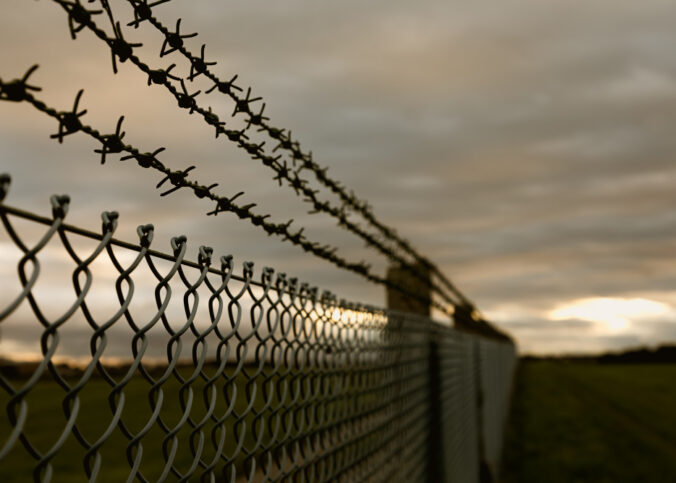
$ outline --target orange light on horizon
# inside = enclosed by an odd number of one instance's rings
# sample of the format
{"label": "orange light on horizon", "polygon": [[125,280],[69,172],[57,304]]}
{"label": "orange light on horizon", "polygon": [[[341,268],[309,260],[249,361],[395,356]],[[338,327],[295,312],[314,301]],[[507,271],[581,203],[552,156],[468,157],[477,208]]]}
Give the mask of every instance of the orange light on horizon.
{"label": "orange light on horizon", "polygon": [[633,320],[644,318],[664,316],[673,311],[669,305],[645,298],[626,298],[592,297],[575,300],[559,306],[548,313],[548,319],[556,320],[579,319],[603,324],[610,330],[617,331],[627,328]]}

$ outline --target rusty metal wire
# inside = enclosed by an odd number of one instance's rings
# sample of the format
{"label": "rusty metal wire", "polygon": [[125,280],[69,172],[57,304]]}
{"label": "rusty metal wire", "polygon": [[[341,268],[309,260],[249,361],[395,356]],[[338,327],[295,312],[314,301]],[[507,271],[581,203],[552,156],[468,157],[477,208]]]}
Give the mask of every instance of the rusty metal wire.
{"label": "rusty metal wire", "polygon": [[[154,169],[165,175],[156,187],[159,188],[166,184],[171,186],[160,194],[165,196],[183,188],[188,188],[200,199],[207,199],[216,203],[216,207],[207,215],[216,215],[221,212],[230,212],[260,228],[268,235],[275,235],[318,257],[326,260],[338,267],[355,273],[374,283],[380,284],[398,291],[413,299],[421,299],[420,295],[412,292],[396,282],[375,274],[366,262],[351,262],[337,254],[337,247],[320,244],[309,239],[303,234],[304,228],[292,231],[291,226],[293,219],[285,223],[274,223],[268,220],[269,215],[254,214],[255,203],[240,205],[234,201],[244,192],[228,197],[216,194],[211,190],[219,184],[205,185],[189,179],[188,175],[196,166],[191,166],[181,170],[172,170],[164,165],[156,156],[166,148],[161,147],[151,152],[144,152],[122,141],[126,133],[122,131],[123,116],[119,117],[114,133],[104,134],[88,125],[82,123],[81,118],[87,111],[79,108],[83,90],[78,91],[71,111],[58,111],[33,96],[30,92],[41,89],[27,84],[28,80],[38,67],[33,65],[21,79],[4,83],[0,78],[0,100],[29,103],[38,110],[57,120],[59,124],[57,133],[50,136],[62,143],[64,137],[79,132],[84,133],[101,143],[101,147],[94,150],[100,155],[101,164],[105,163],[108,155],[126,153],[120,160],[135,159],[140,167]],[[450,316],[454,313],[454,308],[432,300],[433,305]]]}
{"label": "rusty metal wire", "polygon": [[[171,255],[153,250],[153,225],[138,226],[138,244],[114,239],[119,217],[116,212],[103,212],[100,234],[64,223],[71,202],[67,196],[51,196],[52,217],[35,215],[4,204],[11,184],[9,175],[0,175],[0,220],[15,252],[19,282],[8,303],[0,306],[0,328],[17,322],[33,327],[41,345],[38,363],[25,367],[17,362],[0,366],[1,403],[7,411],[0,421],[0,477],[47,481],[61,477],[73,482],[76,473],[58,474],[80,455],[83,466],[75,470],[92,482],[113,476],[130,481],[442,481],[435,477],[463,467],[468,481],[478,481],[479,455],[474,445],[482,429],[475,377],[498,351],[502,365],[493,363],[490,376],[510,380],[513,345],[496,341],[478,351],[477,337],[435,323],[426,318],[345,302],[266,267],[255,281],[253,262],[245,262],[238,276],[231,256],[220,257],[218,268],[212,248],[200,246],[196,262],[189,262],[186,236],[171,239]],[[71,265],[72,297],[63,311],[57,314],[37,289],[45,258],[53,257],[55,244]],[[65,330],[79,321],[87,329],[89,341],[86,360],[78,369],[68,368],[55,360]],[[96,263],[114,269],[114,310],[100,318],[92,288],[99,274]],[[113,344],[112,332],[122,326],[128,329],[125,363],[114,366],[104,361]],[[144,292],[155,294],[151,312],[140,316],[133,303],[143,294],[141,271],[151,272],[151,283]],[[18,218],[45,229],[35,242],[27,242],[14,221]],[[441,425],[463,441],[465,451],[447,447],[435,428]],[[149,358],[150,345],[157,342],[162,333],[167,347],[161,362]],[[34,411],[46,398],[61,404],[61,414]],[[93,403],[87,392],[95,387],[107,403]],[[505,408],[509,398],[498,390],[494,403]],[[47,448],[38,444],[50,427],[54,431]],[[85,251],[78,242],[82,237],[94,240],[95,246]],[[433,467],[430,454],[450,455]],[[33,320],[16,319],[22,309],[30,313]],[[490,428],[498,439],[503,429],[493,422]],[[182,311],[170,310],[175,299],[181,301]],[[89,426],[95,417],[98,430]]]}
{"label": "rusty metal wire", "polygon": [[[252,109],[252,104],[262,98],[251,96],[251,87],[243,98],[235,92],[240,88],[234,84],[237,75],[228,81],[222,81],[208,69],[215,63],[204,61],[204,45],[199,56],[195,56],[185,47],[183,39],[193,37],[197,33],[185,34],[180,33],[181,19],[177,20],[175,31],[170,31],[152,15],[152,7],[164,2],[133,1],[134,19],[129,25],[137,26],[144,21],[152,23],[165,37],[159,56],[178,51],[190,61],[190,73],[187,79],[168,74],[174,63],[166,69],[152,69],[132,52],[134,48],[141,45],[128,43],[123,38],[120,23],[115,20],[107,0],[101,1],[102,6],[107,13],[113,29],[112,37],[96,25],[92,18],[96,11],[87,11],[79,1],[52,0],[64,8],[69,17],[69,26],[72,36],[85,27],[110,46],[114,73],[117,73],[117,61],[124,62],[128,60],[149,76],[148,82],[164,86],[174,97],[179,107],[201,115],[205,122],[215,128],[217,139],[221,134],[275,172],[274,178],[282,186],[282,181],[314,208],[310,213],[326,213],[336,219],[339,226],[359,236],[365,243],[405,269],[453,307],[462,306],[473,312],[475,307],[435,265],[415,251],[407,241],[396,235],[396,231],[379,222],[374,216],[368,203],[358,200],[354,193],[349,193],[336,181],[327,176],[326,170],[313,161],[311,153],[303,153],[298,142],[291,139],[284,129],[275,128],[267,123],[269,119],[263,115],[265,104],[257,114]],[[189,93],[184,82],[203,74],[215,83],[207,92],[216,90],[231,97],[236,103],[232,115],[243,113],[249,116],[246,128],[239,130],[225,129],[225,123],[210,109],[201,107],[196,100],[201,91]],[[248,141],[246,130],[255,125],[279,143],[272,152],[282,149],[290,152],[293,166],[300,165],[297,169],[290,168],[286,161],[280,162],[281,155],[273,156],[265,153],[264,142],[257,144]],[[343,206],[336,206],[318,197],[318,191],[308,187],[308,180],[300,176],[303,170],[312,171],[318,180],[341,198]],[[368,222],[379,230],[384,240],[362,228],[348,218],[347,207],[363,215]],[[390,246],[392,240],[418,263],[412,263]],[[441,281],[441,285],[427,276],[420,266],[429,267]],[[171,79],[180,81],[180,91],[171,83]],[[452,314],[453,309],[446,307],[442,311]]]}

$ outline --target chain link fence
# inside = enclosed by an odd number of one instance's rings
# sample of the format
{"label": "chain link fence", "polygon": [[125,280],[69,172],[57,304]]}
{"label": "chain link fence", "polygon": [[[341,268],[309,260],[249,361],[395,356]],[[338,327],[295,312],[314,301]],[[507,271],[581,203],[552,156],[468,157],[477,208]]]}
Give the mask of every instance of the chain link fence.
{"label": "chain link fence", "polygon": [[[183,40],[197,36],[177,19],[163,24],[153,10],[170,0],[125,0],[112,7],[110,0],[52,0],[63,10],[72,39],[87,35],[109,47],[114,74],[123,62],[147,74],[148,84],[163,90],[182,111],[196,115],[221,140],[233,144],[268,169],[274,181],[305,202],[313,214],[327,215],[391,264],[392,271],[383,277],[365,260],[357,261],[340,254],[337,247],[312,240],[293,220],[279,221],[243,200],[244,192],[222,194],[216,182],[195,176],[196,165],[175,171],[162,161],[166,148],[142,149],[126,142],[122,115],[108,134],[84,122],[83,91],[77,91],[71,108],[58,110],[36,96],[41,89],[33,83],[36,64],[15,80],[0,79],[0,101],[26,104],[58,122],[51,137],[60,143],[73,134],[91,137],[101,164],[115,157],[158,173],[161,197],[188,190],[209,205],[212,219],[225,211],[307,254],[387,289],[390,310],[352,303],[268,268],[254,269],[253,261],[237,265],[232,256],[215,256],[211,247],[189,248],[185,235],[172,238],[168,252],[155,249],[153,225],[139,225],[135,244],[114,238],[119,214],[104,211],[98,233],[65,223],[69,196],[52,196],[50,218],[5,205],[11,179],[0,174],[0,408],[0,481],[331,481],[489,481],[497,475],[515,356],[512,340],[484,319],[473,303],[432,263],[391,227],[376,217],[369,203],[329,174],[286,128],[276,127],[264,113],[263,99],[235,84],[238,75],[223,77],[205,57],[206,45],[191,51]],[[137,28],[153,29],[162,43],[158,59],[143,54],[142,44],[130,39]],[[425,316],[394,310],[394,299],[402,309],[429,314],[430,307],[454,319],[456,329]],[[229,117],[212,109],[208,95],[228,97],[234,109]],[[173,53],[176,61],[165,68],[165,56]]]}
{"label": "chain link fence", "polygon": [[[104,212],[99,234],[64,223],[70,200],[64,196],[53,196],[51,217],[42,217],[0,203],[3,291],[0,303],[2,407],[6,410],[0,419],[0,480],[5,481],[276,481],[479,481],[481,474],[496,474],[515,357],[513,344],[458,331],[424,317],[349,303],[265,267],[257,275],[251,262],[238,271],[231,256],[215,257],[209,247],[199,247],[195,263],[191,261],[185,236],[172,238],[170,255],[153,249],[153,225],[138,226],[138,244],[114,239],[118,214]],[[38,357],[18,359],[22,346],[33,347]],[[7,192],[10,178],[2,177],[2,199]]]}

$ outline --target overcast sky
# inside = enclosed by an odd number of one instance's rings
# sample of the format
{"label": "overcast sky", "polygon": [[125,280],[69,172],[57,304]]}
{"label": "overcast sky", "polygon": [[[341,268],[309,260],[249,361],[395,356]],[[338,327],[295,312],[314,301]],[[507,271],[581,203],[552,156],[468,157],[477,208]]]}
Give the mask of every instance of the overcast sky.
{"label": "overcast sky", "polygon": [[[219,62],[212,70],[225,79],[239,73],[239,83],[264,99],[272,124],[288,129],[335,178],[372,203],[375,213],[439,265],[489,318],[514,335],[524,353],[585,352],[676,340],[676,135],[676,6],[670,1],[420,1],[381,0],[365,2],[175,0],[154,10],[167,26],[182,16],[182,32],[201,34],[185,42],[196,53],[205,42],[207,58]],[[338,245],[347,259],[368,259],[381,272],[386,264],[322,215],[307,215],[307,206],[271,179],[271,172],[223,139],[216,140],[197,115],[188,116],[160,86],[147,87],[145,75],[126,62],[114,77],[108,48],[87,31],[71,41],[64,12],[53,1],[4,0],[0,26],[0,79],[18,78],[33,62],[41,65],[31,80],[44,89],[37,96],[59,109],[69,109],[78,88],[86,89],[81,105],[89,110],[84,120],[103,132],[112,132],[119,115],[125,114],[126,141],[147,152],[166,145],[161,161],[175,169],[195,164],[194,179],[220,183],[217,193],[227,195],[245,190],[243,199],[282,221],[293,218],[314,238]],[[203,216],[213,207],[183,191],[162,199],[154,187],[161,177],[114,156],[102,167],[89,137],[73,134],[61,145],[49,139],[57,123],[25,105],[2,103],[0,107],[0,170],[11,173],[14,180],[8,204],[48,214],[48,195],[57,192],[73,196],[69,222],[98,230],[100,211],[115,209],[122,215],[117,237],[133,241],[138,223],[155,223],[157,247],[169,251],[169,237],[185,232],[194,250],[201,244],[213,246],[218,254],[232,253],[238,261],[255,260],[257,268],[270,265],[353,300],[384,305],[384,290],[268,237],[233,215]],[[155,68],[177,63],[176,72],[187,73],[180,54],[158,59],[161,38],[150,26],[124,30],[126,39],[145,43],[138,55]],[[232,102],[214,93],[197,99],[226,117],[233,111]],[[111,2],[123,24],[131,19],[127,2]],[[14,284],[15,267],[5,255],[0,272]],[[10,253],[6,235],[0,248]],[[94,20],[108,28],[102,15]]]}

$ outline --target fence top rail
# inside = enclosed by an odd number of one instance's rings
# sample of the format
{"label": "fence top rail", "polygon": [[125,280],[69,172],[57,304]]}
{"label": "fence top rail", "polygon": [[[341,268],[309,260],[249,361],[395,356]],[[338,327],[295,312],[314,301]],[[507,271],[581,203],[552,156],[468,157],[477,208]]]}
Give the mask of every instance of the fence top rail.
{"label": "fence top rail", "polygon": [[[137,230],[140,238],[139,242],[135,243],[112,237],[110,232],[114,230],[117,224],[118,212],[102,212],[102,232],[98,233],[63,221],[66,214],[69,200],[66,196],[52,196],[53,217],[40,215],[6,204],[3,199],[7,191],[6,176],[0,180],[0,215],[7,231],[12,229],[8,222],[7,215],[13,216],[47,226],[57,226],[58,231],[70,233],[101,242],[107,238],[105,245],[115,246],[139,253],[145,250],[145,256],[176,263],[182,266],[200,270],[243,283],[249,286],[285,294],[307,297],[314,303],[349,310],[361,311],[376,314],[384,314],[388,310],[374,305],[354,302],[339,298],[329,290],[323,290],[304,282],[300,282],[294,277],[287,277],[285,273],[276,271],[268,266],[263,268],[260,280],[254,279],[254,262],[248,261],[243,262],[243,276],[235,273],[231,255],[220,256],[221,267],[211,265],[213,251],[211,247],[199,246],[199,261],[194,261],[176,253],[172,254],[150,248],[154,228],[152,224],[140,225]],[[187,237],[180,235],[172,239],[172,247],[187,242]],[[277,280],[272,281],[276,274]]]}

